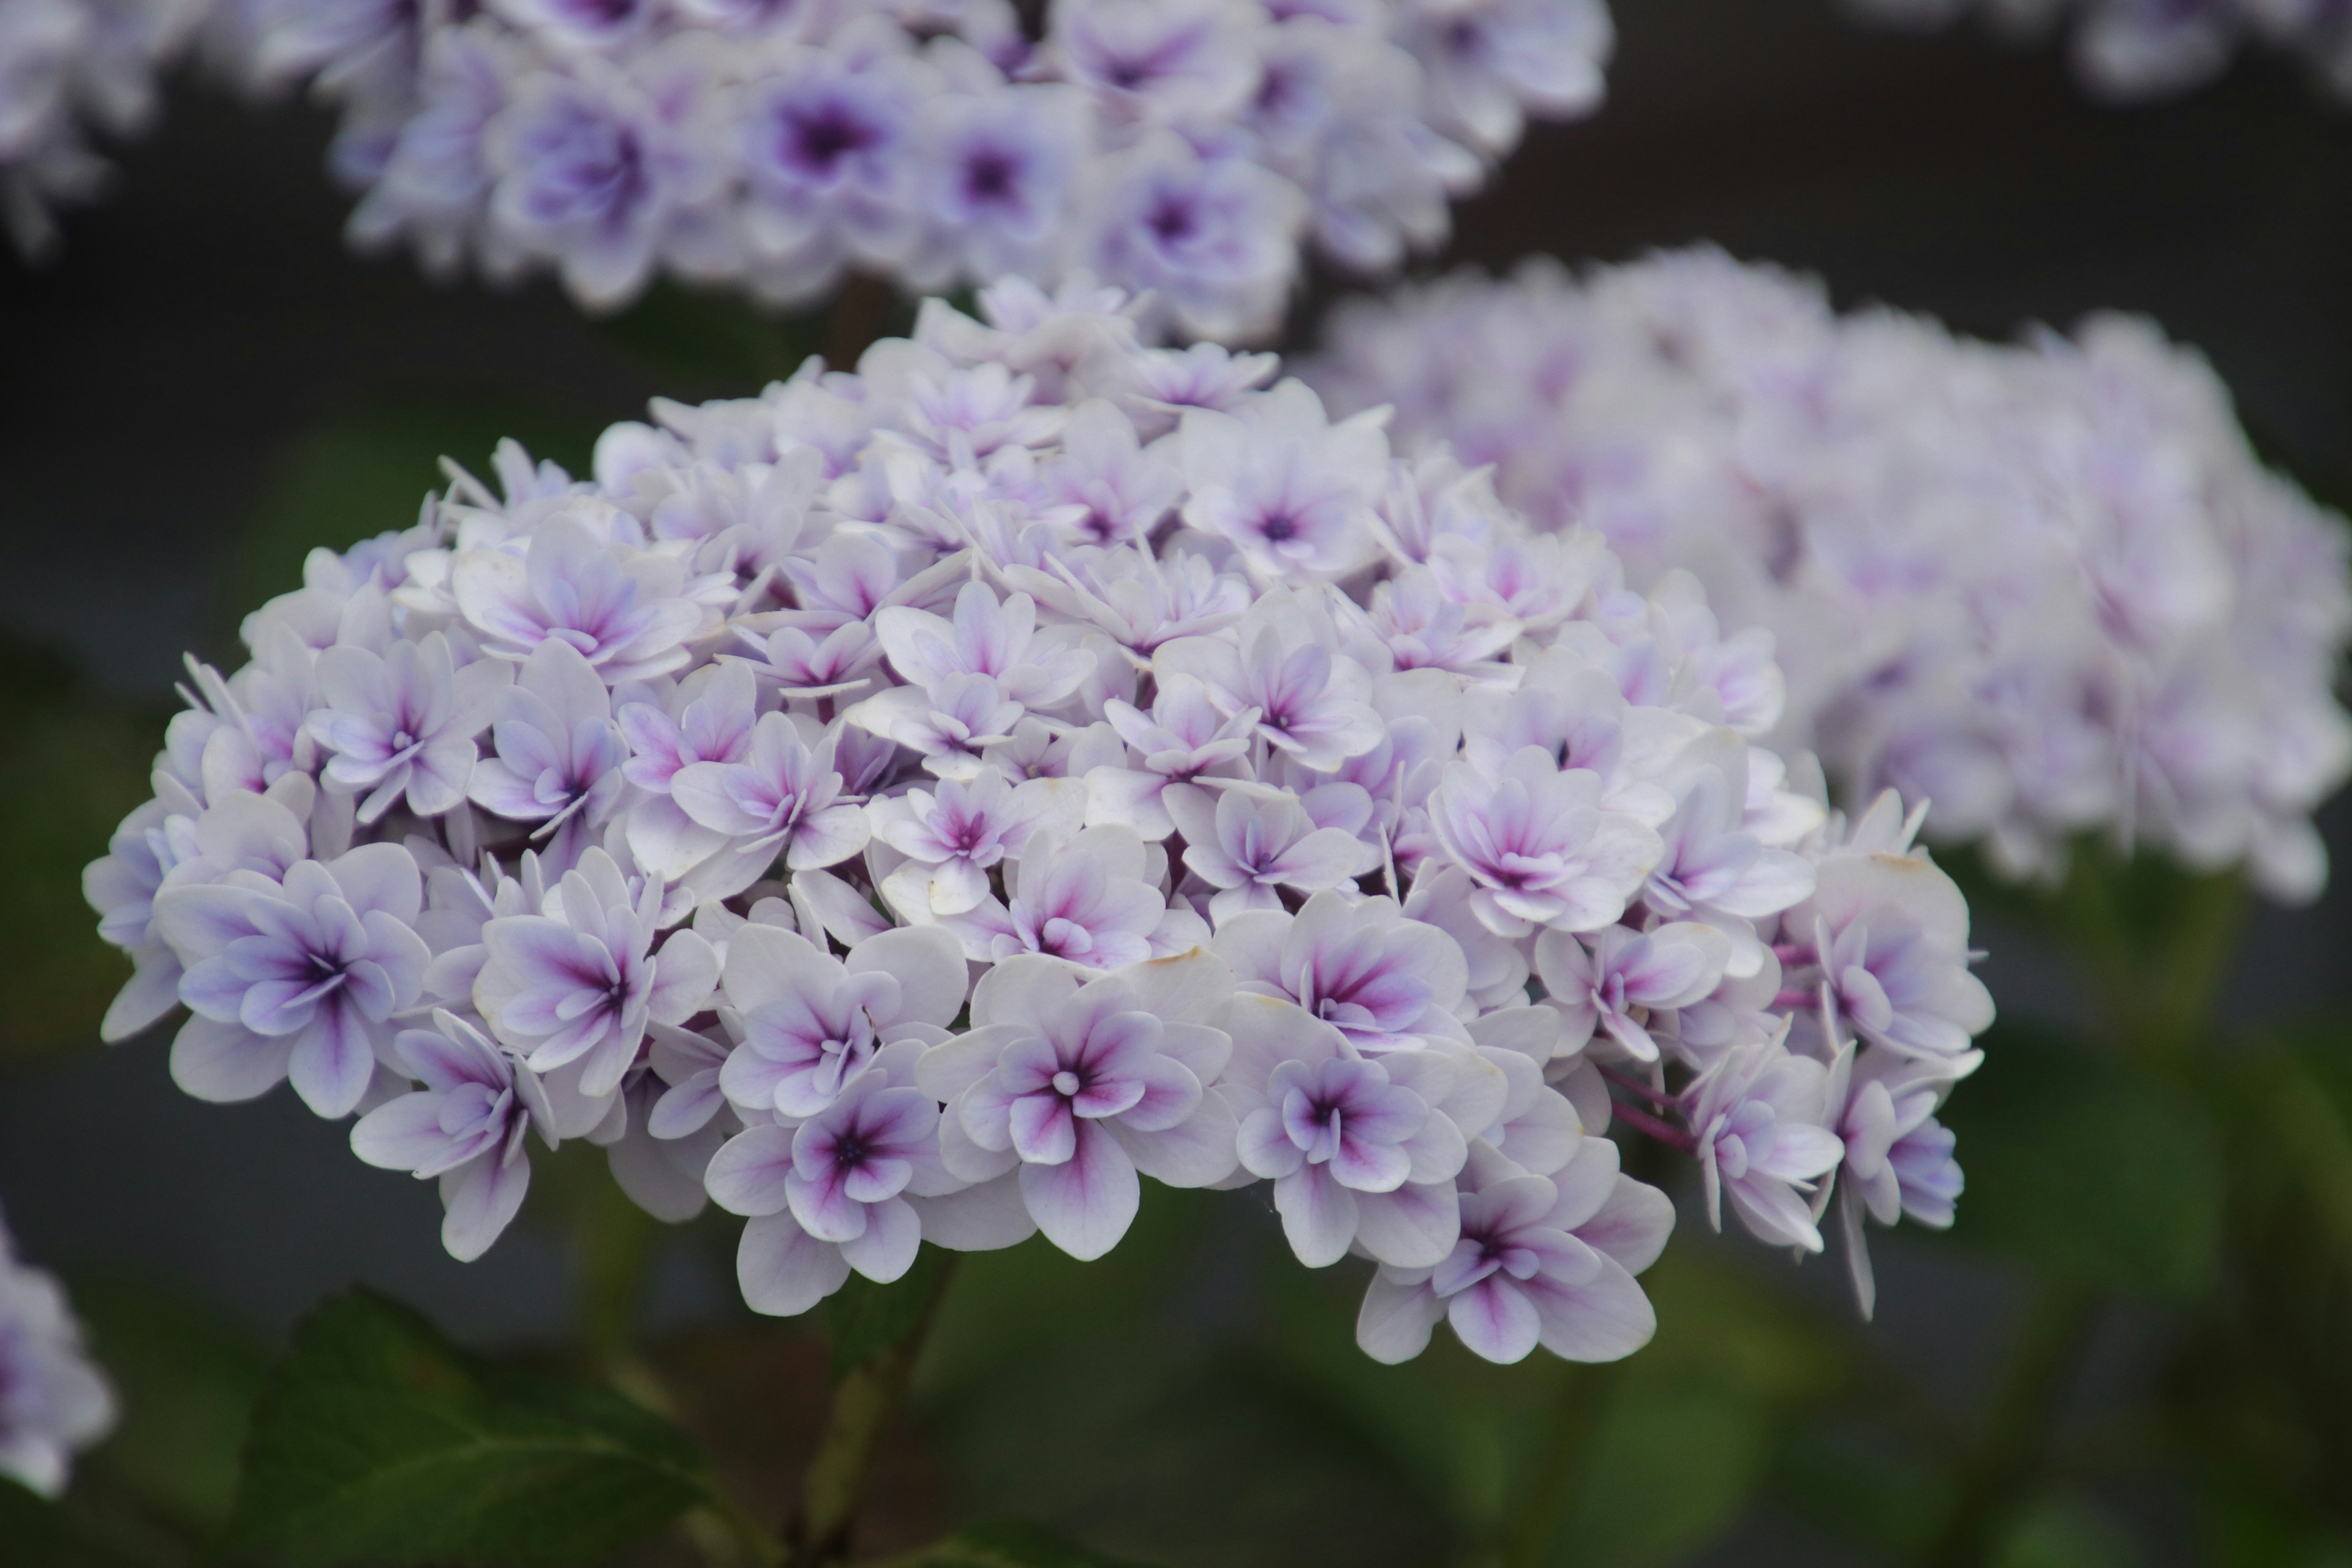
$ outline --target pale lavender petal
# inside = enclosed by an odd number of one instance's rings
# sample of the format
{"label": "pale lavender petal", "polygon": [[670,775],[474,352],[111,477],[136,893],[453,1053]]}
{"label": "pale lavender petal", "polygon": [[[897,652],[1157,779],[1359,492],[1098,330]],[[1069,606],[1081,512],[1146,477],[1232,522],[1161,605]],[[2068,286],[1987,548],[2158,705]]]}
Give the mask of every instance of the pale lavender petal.
{"label": "pale lavender petal", "polygon": [[1061,1164],[1023,1163],[1019,1173],[1020,1188],[1028,1210],[1050,1241],[1074,1258],[1088,1261],[1107,1254],[1127,1232],[1139,1206],[1139,1184],[1135,1167],[1127,1153],[1107,1131],[1093,1123],[1079,1123],[1075,1155]]}
{"label": "pale lavender petal", "polygon": [[840,1289],[851,1271],[838,1247],[811,1238],[788,1214],[780,1213],[752,1219],[745,1226],[738,1250],[737,1269],[739,1284],[747,1303],[757,1311],[777,1317],[803,1313]]}

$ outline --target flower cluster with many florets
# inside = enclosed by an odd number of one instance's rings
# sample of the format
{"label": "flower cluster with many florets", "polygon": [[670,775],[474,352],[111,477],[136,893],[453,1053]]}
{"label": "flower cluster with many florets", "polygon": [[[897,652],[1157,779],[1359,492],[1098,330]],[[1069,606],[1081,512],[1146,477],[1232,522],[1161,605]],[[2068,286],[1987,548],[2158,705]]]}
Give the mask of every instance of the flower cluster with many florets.
{"label": "flower cluster with many florets", "polygon": [[205,0],[10,0],[0,7],[0,221],[21,253],[37,258],[56,242],[51,204],[88,198],[102,184],[110,171],[88,144],[83,121],[91,121],[107,133],[122,136],[142,129],[155,111],[157,71],[179,53],[205,12]]}
{"label": "flower cluster with many florets", "polygon": [[1973,12],[1999,32],[2033,39],[2063,26],[2069,30],[2069,50],[2076,75],[2093,93],[2111,100],[2132,101],[2168,96],[2201,85],[2220,74],[2249,41],[2300,58],[2320,87],[2336,98],[2352,96],[2352,12],[2332,0],[1844,0],[1851,10],[1869,22],[1923,31],[1950,25]]}
{"label": "flower cluster with many florets", "polygon": [[0,1475],[47,1497],[63,1491],[73,1455],[102,1439],[115,1422],[115,1400],[110,1385],[89,1356],[64,1289],[51,1275],[20,1262],[5,1223],[0,1223]]}
{"label": "flower cluster with many florets", "polygon": [[1189,1187],[1266,1184],[1292,1248],[1310,1267],[1358,1254],[1380,1266],[1360,1331],[1373,1355],[1410,1357],[1442,1317],[1481,1355],[1622,1356],[1652,1331],[1639,1274],[1666,1239],[1668,1200],[1619,1173],[1612,1114],[1696,1158],[1709,1199],[1773,1242],[1813,1249],[1833,1189],[1858,1249],[1862,1215],[1947,1223],[1959,1175],[1934,1112],[1991,1016],[1969,966],[1968,910],[1890,797],[1848,830],[1756,735],[1776,718],[1779,677],[1760,639],[1723,640],[1689,578],[1633,594],[1596,533],[1538,536],[1445,454],[1394,460],[1377,413],[1337,422],[1269,357],[1146,346],[1118,291],[989,289],[982,322],[937,302],[845,374],[816,362],[753,399],[677,405],[604,432],[588,480],[505,450],[497,491],[459,472],[411,531],[310,557],[306,584],[245,623],[252,663],[226,677],[200,665],[142,805],[87,879],[106,934],[139,964],[105,1031],[121,1039],[184,1005],[171,1068],[194,1096],[236,1100],[287,1081],[371,1163],[439,1181],[452,1253],[477,1257],[518,1210],[534,1138],[599,1142],[625,1190],[668,1219],[712,1202],[744,1217],[740,1282],[755,1309],[798,1313],[857,1274],[896,1279],[919,1247],[998,1248],[1036,1233],[1081,1259],[1113,1247],[1137,1214],[1141,1177]]}
{"label": "flower cluster with many florets", "polygon": [[1612,29],[1602,0],[1061,0],[1025,10],[1002,0],[228,0],[218,28],[248,79],[265,89],[306,79],[345,110],[335,167],[364,194],[350,229],[362,245],[408,243],[435,271],[474,264],[495,279],[551,267],[583,306],[608,309],[634,298],[656,274],[740,285],[772,304],[809,301],[852,268],[887,278],[918,293],[1013,274],[1049,285],[1076,268],[1156,297],[1187,336],[1261,335],[1278,321],[1307,236],[1339,264],[1378,271],[1445,237],[1448,206],[1518,141],[1525,118],[1580,116],[1598,104]]}
{"label": "flower cluster with many florets", "polygon": [[2352,771],[2352,727],[2333,689],[2352,619],[2344,521],[2256,460],[2237,424],[2227,391],[2202,360],[2137,319],[2095,317],[2071,340],[2045,332],[2017,347],[1958,339],[1932,320],[1880,310],[1838,316],[1816,284],[1700,250],[1573,277],[1552,264],[1529,265],[1507,283],[1465,277],[1341,313],[1317,383],[1341,408],[1393,405],[1400,434],[1494,466],[1501,496],[1547,527],[1597,529],[1641,586],[1692,571],[1728,628],[1775,640],[1790,691],[1774,742],[1815,750],[1853,803],[1888,786],[1934,805],[1927,830],[1940,842],[1980,841],[1996,868],[2019,876],[2056,876],[2076,834],[2150,843],[2200,868],[2246,861],[2274,897],[2307,899],[2324,884],[2327,862],[2310,814]]}

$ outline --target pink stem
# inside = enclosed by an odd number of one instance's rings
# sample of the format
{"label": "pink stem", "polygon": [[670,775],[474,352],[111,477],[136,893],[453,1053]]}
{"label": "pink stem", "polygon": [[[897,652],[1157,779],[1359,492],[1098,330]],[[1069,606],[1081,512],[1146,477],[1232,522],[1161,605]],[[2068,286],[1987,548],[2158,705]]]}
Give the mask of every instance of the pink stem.
{"label": "pink stem", "polygon": [[1685,1153],[1696,1154],[1696,1139],[1687,1131],[1671,1125],[1622,1101],[1612,1103],[1612,1112],[1621,1120],[1654,1140]]}
{"label": "pink stem", "polygon": [[1610,1067],[1601,1065],[1598,1069],[1601,1076],[1611,1083],[1640,1096],[1653,1104],[1663,1108],[1672,1106],[1673,1099],[1647,1083]]}

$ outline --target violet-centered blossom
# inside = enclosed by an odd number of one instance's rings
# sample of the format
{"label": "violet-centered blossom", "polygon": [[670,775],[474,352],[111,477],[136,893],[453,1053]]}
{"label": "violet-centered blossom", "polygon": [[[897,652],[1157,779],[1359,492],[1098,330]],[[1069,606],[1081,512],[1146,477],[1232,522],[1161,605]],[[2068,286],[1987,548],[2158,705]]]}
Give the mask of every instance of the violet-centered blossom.
{"label": "violet-centered blossom", "polygon": [[722,981],[725,1020],[737,1043],[716,1079],[727,1098],[745,1110],[798,1120],[818,1113],[888,1045],[906,1039],[928,1046],[941,1041],[966,1000],[965,963],[955,941],[938,927],[884,930],[856,943],[841,960],[792,932],[750,924],[730,937]]}
{"label": "violet-centered blossom", "polygon": [[1603,809],[1600,775],[1580,768],[1560,769],[1549,753],[1531,747],[1514,752],[1495,778],[1465,763],[1449,763],[1431,804],[1430,826],[1448,858],[1478,884],[1470,902],[1480,919],[1501,936],[1522,935],[1538,926],[1562,931],[1592,931],[1615,921],[1662,856],[1660,836],[1634,817]]}
{"label": "violet-centered blossom", "polygon": [[1651,1014],[1681,1008],[1706,999],[1722,981],[1732,949],[1730,941],[1716,927],[1678,921],[1640,933],[1622,925],[1607,926],[1588,938],[1546,929],[1536,940],[1535,966],[1550,1001],[1566,1025],[1564,1043],[1572,1050],[1601,1032],[1630,1057],[1644,1062],[1657,1059],[1658,1047],[1644,1026]]}
{"label": "violet-centered blossom", "polygon": [[943,780],[936,793],[912,788],[903,795],[874,801],[866,807],[876,838],[907,858],[904,865],[883,879],[878,890],[906,918],[919,922],[968,911],[991,894],[989,875],[1010,853],[1017,854],[1040,826],[1066,836],[1082,825],[1087,788],[1076,781],[1038,778],[1008,785],[1003,774],[991,769],[968,785]]}
{"label": "violet-centered blossom", "polygon": [[681,768],[670,780],[670,796],[694,824],[719,837],[740,869],[719,879],[710,892],[722,895],[751,881],[780,856],[793,870],[835,865],[864,847],[870,834],[863,808],[840,801],[841,777],[832,767],[834,747],[829,735],[810,747],[791,715],[771,712],[758,721],[746,756],[736,762],[695,762]]}
{"label": "violet-centered blossom", "polygon": [[1225,1178],[1234,1169],[1236,1123],[1226,1101],[1209,1092],[1233,1047],[1227,1034],[1203,1022],[1230,991],[1230,973],[1214,959],[1198,951],[1184,957],[1136,964],[1090,982],[1052,959],[1021,955],[996,964],[973,994],[973,1028],[930,1049],[918,1070],[918,1082],[947,1104],[940,1149],[950,1168],[975,1183],[1017,1169],[1020,1195],[1038,1227],[1063,1250],[1084,1260],[1102,1256],[1125,1234],[1139,1205],[1139,1172],[1174,1186],[1206,1186]]}
{"label": "violet-centered blossom", "polygon": [[437,1179],[446,1213],[442,1235],[446,1249],[459,1261],[470,1262],[484,1254],[519,1211],[530,1180],[525,1135],[535,1128],[552,1147],[556,1138],[553,1112],[534,1072],[446,1008],[435,1010],[433,1029],[402,1029],[393,1040],[393,1058],[422,1087],[383,1104],[362,1118],[352,1130],[352,1152],[369,1164]]}
{"label": "violet-centered blossom", "polygon": [[1247,405],[1245,416],[1198,409],[1184,416],[1178,439],[1192,498],[1182,511],[1187,524],[1232,542],[1255,572],[1270,580],[1337,579],[1370,563],[1379,551],[1372,531],[1373,507],[1391,457],[1381,416],[1364,415],[1334,426],[1327,419],[1319,399],[1302,384],[1290,381]]}
{"label": "violet-centered blossom", "polygon": [[1828,1070],[1819,1060],[1793,1054],[1776,1039],[1729,1052],[1690,1088],[1684,1114],[1696,1143],[1710,1218],[1719,1228],[1725,1198],[1753,1234],[1769,1245],[1791,1246],[1818,1253],[1823,1247],[1805,1198],[1815,1181],[1834,1172],[1844,1152],[1840,1138],[1823,1123],[1832,1110],[1824,1104]]}
{"label": "violet-centered blossom", "polygon": [[1126,289],[1151,292],[1184,335],[1225,339],[1264,336],[1278,320],[1294,271],[1307,204],[1297,188],[1265,168],[1238,157],[1204,158],[1180,137],[1160,132],[1098,166],[1089,208],[1094,219],[1084,254],[1102,277]]}
{"label": "violet-centered blossom", "polygon": [[1938,1230],[1951,1226],[1965,1179],[1955,1157],[1956,1137],[1934,1117],[1957,1079],[1975,1068],[1980,1054],[1948,1060],[1925,1060],[1871,1051],[1865,1058],[1848,1047],[1832,1062],[1824,1099],[1845,1152],[1833,1181],[1849,1272],[1864,1318],[1873,1314],[1876,1289],[1864,1232],[1864,1215],[1886,1226],[1906,1218]]}
{"label": "violet-centered blossom", "polygon": [[1209,901],[1211,917],[1220,922],[1247,910],[1277,910],[1283,907],[1277,889],[1288,888],[1304,896],[1349,884],[1365,867],[1365,847],[1350,831],[1318,826],[1294,796],[1269,796],[1235,788],[1219,792],[1213,797],[1196,786],[1184,785],[1164,792],[1161,804],[1186,841],[1184,862],[1189,869],[1218,889]]}
{"label": "violet-centered blossom", "polygon": [[[1327,1267],[1358,1247],[1380,1261],[1408,1267],[1430,1265],[1446,1255],[1459,1234],[1454,1182],[1469,1152],[1464,1130],[1437,1104],[1460,1090],[1463,1073],[1493,1079],[1493,1070],[1473,1056],[1408,1050],[1366,1058],[1336,1030],[1290,1004],[1245,993],[1235,997],[1225,1019],[1234,1051],[1222,1090],[1238,1116],[1240,1164],[1255,1176],[1274,1181],[1274,1203],[1294,1252],[1308,1267]],[[1498,1104],[1504,1085],[1496,1078],[1486,1086]]]}
{"label": "violet-centered blossom", "polygon": [[187,965],[179,990],[193,1015],[173,1041],[173,1079],[197,1098],[226,1101],[254,1098],[289,1077],[308,1107],[323,1117],[341,1118],[357,1106],[375,1075],[378,1047],[388,1043],[390,1019],[416,1002],[430,953],[412,929],[422,909],[423,885],[415,859],[397,844],[369,844],[353,848],[331,862],[299,861],[277,884],[253,871],[234,873],[224,883],[167,889],[156,898],[154,920]]}
{"label": "violet-centered blossom", "polygon": [[592,1100],[609,1095],[637,1057],[648,1021],[678,1025],[704,1007],[718,979],[718,964],[709,945],[693,931],[674,931],[655,949],[662,887],[650,879],[633,890],[605,851],[591,848],[551,892],[551,912],[492,919],[481,931],[488,959],[473,991],[475,1004],[497,1037],[543,1076],[579,1063],[579,1092]]}
{"label": "violet-centered blossom", "polygon": [[705,612],[683,595],[685,575],[674,558],[651,552],[623,561],[580,521],[557,518],[534,532],[525,555],[495,550],[466,552],[452,563],[450,582],[457,604],[490,654],[520,662],[548,641],[561,642],[580,652],[608,683],[640,679],[679,668],[688,661],[685,644],[702,629]]}
{"label": "violet-centered blossom", "polygon": [[1117,970],[1161,954],[1160,950],[1180,951],[1206,928],[1185,909],[1171,910],[1164,896],[1145,876],[1150,849],[1130,830],[1108,826],[1085,828],[1066,837],[1032,833],[1008,881],[1008,898],[1001,903],[992,896],[962,914],[941,918],[976,961],[1001,963],[1024,952],[1045,955],[1093,971]]}
{"label": "violet-centered blossom", "polygon": [[1419,1355],[1438,1321],[1446,1321],[1465,1347],[1487,1361],[1508,1363],[1524,1359],[1538,1343],[1569,1361],[1617,1361],[1641,1348],[1655,1331],[1655,1313],[1633,1278],[1656,1258],[1673,1225],[1674,1208],[1664,1194],[1620,1174],[1615,1146],[1606,1139],[1589,1138],[1567,1168],[1549,1177],[1528,1174],[1501,1156],[1475,1148],[1463,1184],[1460,1237],[1447,1259],[1433,1268],[1382,1267],[1368,1290],[1358,1321],[1358,1343],[1376,1360],[1394,1364]]}
{"label": "violet-centered blossom", "polygon": [[1866,1040],[1905,1054],[1935,1057],[1958,1056],[1993,1020],[1993,1002],[1983,983],[1969,973],[1968,907],[1956,884],[1923,856],[1874,852],[1834,855],[1822,862],[1815,897],[1790,916],[1795,934],[1812,937],[1810,957],[1829,986],[1843,1022]]}
{"label": "violet-centered blossom", "polygon": [[1313,627],[1285,624],[1285,613],[1299,607],[1292,595],[1278,590],[1259,599],[1241,624],[1239,643],[1191,636],[1163,644],[1154,652],[1154,669],[1164,679],[1182,674],[1202,680],[1217,708],[1230,717],[1255,709],[1255,735],[1308,767],[1327,772],[1378,745],[1384,726],[1369,701],[1371,681],[1359,663],[1313,639]]}
{"label": "violet-centered blossom", "polygon": [[1205,776],[1238,777],[1259,712],[1251,708],[1228,716],[1217,707],[1204,683],[1195,677],[1172,672],[1162,679],[1149,715],[1117,699],[1105,704],[1108,720],[1129,747],[1140,755],[1141,767],[1123,764],[1097,768],[1087,773],[1088,825],[1110,823],[1131,827],[1148,840],[1163,840],[1176,830],[1164,801],[1171,785],[1188,784]]}
{"label": "violet-centered blossom", "polygon": [[530,835],[552,866],[561,870],[575,863],[617,807],[622,795],[626,744],[610,716],[611,694],[586,658],[568,644],[551,639],[537,647],[524,662],[515,684],[499,694],[490,734],[493,752],[476,763],[467,794],[474,804],[500,817],[534,825]]}
{"label": "violet-centered blossom", "polygon": [[738,1270],[746,1301],[757,1310],[778,1315],[796,1315],[838,1289],[853,1269],[883,1284],[898,1279],[912,1266],[922,1238],[922,1218],[908,1198],[944,1194],[964,1184],[939,1162],[940,1108],[935,1099],[907,1083],[907,1074],[917,1047],[909,1042],[894,1047],[859,1072],[824,1110],[792,1129],[772,1123],[753,1124],[714,1154],[706,1181],[721,1207],[751,1217],[739,1246]]}
{"label": "violet-centered blossom", "polygon": [[329,757],[321,775],[326,787],[361,795],[359,820],[371,823],[399,801],[417,816],[436,816],[463,803],[478,753],[474,738],[490,724],[499,695],[513,681],[512,666],[483,659],[454,668],[448,640],[436,632],[417,642],[395,642],[382,655],[362,647],[334,647],[321,652],[318,665],[319,689],[326,706],[309,716],[304,728]]}
{"label": "violet-centered blossom", "polygon": [[1406,1048],[1425,1040],[1465,1038],[1457,1011],[1465,1007],[1466,965],[1460,946],[1437,927],[1402,917],[1392,900],[1365,899],[1352,902],[1336,890],[1313,895],[1296,915],[1275,911],[1244,912],[1223,922],[1215,932],[1213,950],[1232,968],[1238,989],[1293,1002],[1315,1018],[1333,1026],[1358,1049],[1377,1052]]}

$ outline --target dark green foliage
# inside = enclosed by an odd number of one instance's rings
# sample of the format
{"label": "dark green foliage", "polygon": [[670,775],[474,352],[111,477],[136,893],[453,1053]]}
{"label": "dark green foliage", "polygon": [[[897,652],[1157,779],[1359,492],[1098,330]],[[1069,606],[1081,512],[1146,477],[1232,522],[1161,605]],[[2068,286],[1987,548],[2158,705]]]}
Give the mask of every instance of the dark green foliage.
{"label": "dark green foliage", "polygon": [[73,1300],[91,1347],[117,1390],[121,1417],[111,1436],[82,1462],[84,1476],[140,1499],[143,1509],[193,1536],[206,1536],[227,1523],[236,1488],[238,1457],[247,1441],[251,1414],[268,1373],[268,1356],[247,1337],[185,1302],[146,1287],[104,1278],[74,1280]]}
{"label": "dark green foliage", "polygon": [[2055,1046],[2021,1032],[1998,1028],[1986,1045],[1987,1064],[1955,1094],[1943,1114],[1956,1132],[1968,1183],[1955,1235],[1964,1245],[2000,1252],[2055,1278],[2097,1288],[2192,1300],[2206,1293],[2215,1278],[2225,1186],[2219,1134],[2199,1102],[2154,1075],[2084,1048]]}
{"label": "dark green foliage", "polygon": [[709,1496],[709,1480],[693,1444],[667,1422],[605,1390],[560,1383],[484,1363],[457,1350],[414,1311],[359,1290],[331,1301],[304,1322],[258,1405],[228,1542],[234,1551],[289,1566],[423,1561],[524,1564],[588,1563],[649,1533]]}
{"label": "dark green foliage", "polygon": [[1111,1557],[1094,1552],[1043,1527],[1019,1521],[994,1521],[968,1527],[945,1540],[911,1554],[893,1559],[881,1568],[1144,1568],[1130,1559]]}

